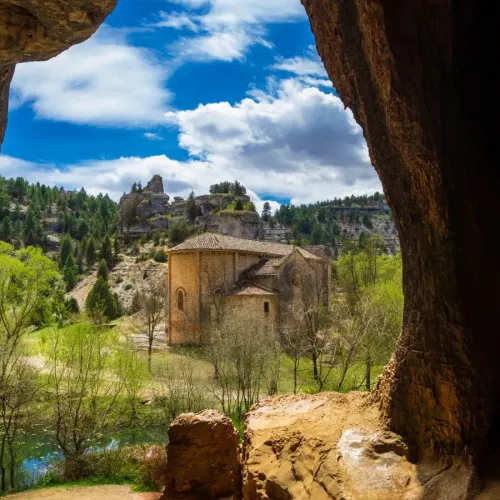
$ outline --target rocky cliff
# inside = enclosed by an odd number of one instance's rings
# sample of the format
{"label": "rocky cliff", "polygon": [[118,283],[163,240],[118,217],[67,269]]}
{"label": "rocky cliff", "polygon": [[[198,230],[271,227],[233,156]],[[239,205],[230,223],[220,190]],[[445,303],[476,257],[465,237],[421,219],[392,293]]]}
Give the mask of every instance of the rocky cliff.
{"label": "rocky cliff", "polygon": [[[119,226],[122,233],[134,237],[145,235],[158,231],[166,231],[176,224],[190,221],[189,206],[189,201],[177,196],[170,203],[170,197],[164,192],[163,179],[156,174],[144,189],[134,191],[123,196],[120,201],[119,220]],[[246,195],[233,196],[226,194],[211,194],[194,197],[195,217],[190,223],[201,231],[210,231],[232,236],[253,239],[261,239],[261,222],[258,214],[249,210],[236,210],[229,208],[238,198],[244,206],[250,204],[250,198]]]}

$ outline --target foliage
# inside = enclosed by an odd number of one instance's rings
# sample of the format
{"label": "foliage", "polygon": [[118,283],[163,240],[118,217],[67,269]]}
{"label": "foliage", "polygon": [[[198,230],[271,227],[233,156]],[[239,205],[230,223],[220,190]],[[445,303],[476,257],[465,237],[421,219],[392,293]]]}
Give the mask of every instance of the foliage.
{"label": "foliage", "polygon": [[114,261],[113,257],[111,241],[109,235],[106,235],[102,241],[101,246],[99,253],[99,260],[105,260],[109,269],[113,268]]}
{"label": "foliage", "polygon": [[106,260],[102,259],[99,262],[97,274],[97,278],[101,278],[105,281],[107,282],[109,277],[109,273],[108,266]]}
{"label": "foliage", "polygon": [[[23,241],[25,245],[45,246],[46,234],[44,227],[46,219],[57,218],[60,233],[69,233],[74,240],[80,241],[89,233],[94,237],[100,238],[114,230],[117,206],[107,195],[90,196],[82,189],[78,191],[66,191],[61,188],[29,183],[21,177],[14,179],[6,179],[0,175],[0,220],[6,228],[5,216],[9,219],[12,240]],[[64,266],[67,254],[60,261],[60,268]],[[11,204],[15,207],[12,211]]]}
{"label": "foliage", "polygon": [[197,217],[202,215],[201,208],[196,204],[194,192],[192,190],[191,192],[186,203],[186,211],[188,218],[189,222],[192,224],[194,223]]}
{"label": "foliage", "polygon": [[109,329],[80,323],[66,328],[54,329],[50,331],[44,353],[48,359],[50,371],[48,382],[50,390],[50,398],[52,403],[50,407],[54,438],[67,462],[77,462],[87,450],[96,445],[102,435],[110,434],[119,425],[122,413],[120,409],[120,398],[125,392],[127,373],[122,369],[119,350],[114,349],[117,343],[117,335]]}
{"label": "foliage", "polygon": [[189,225],[184,222],[180,222],[173,225],[169,232],[169,240],[172,245],[177,245],[183,242],[193,233],[193,229]]}
{"label": "foliage", "polygon": [[266,222],[268,222],[270,219],[272,214],[271,213],[271,206],[269,202],[267,201],[266,201],[263,206],[262,216],[262,220]]}
{"label": "foliage", "polygon": [[120,307],[115,296],[111,291],[107,282],[101,277],[99,277],[92,288],[87,297],[85,304],[85,309],[88,315],[94,318],[99,322],[103,319],[112,320],[116,319],[119,315],[120,311]]}
{"label": "foliage", "polygon": [[77,282],[77,271],[72,254],[70,253],[67,258],[63,270],[64,281],[65,281],[67,288],[67,292],[73,289]]}
{"label": "foliage", "polygon": [[215,184],[211,186],[209,192],[212,194],[229,194],[237,196],[245,195],[247,191],[245,187],[237,181],[231,182],[226,181],[221,183]]}
{"label": "foliage", "polygon": [[35,312],[45,304],[50,304],[53,295],[59,288],[59,277],[56,264],[41,254],[41,250],[30,247],[17,251],[9,244],[0,242],[0,482],[0,487],[4,492],[7,488],[7,475],[10,475],[11,487],[14,485],[21,435],[28,425],[31,414],[31,404],[38,389],[37,374],[28,361],[26,349],[23,340],[31,328]]}
{"label": "foliage", "polygon": [[163,250],[159,250],[155,253],[154,258],[154,260],[159,263],[164,263],[168,260],[167,259],[165,252]]}
{"label": "foliage", "polygon": [[98,452],[90,452],[83,455],[77,460],[72,462],[62,462],[58,464],[49,478],[49,482],[45,479],[44,486],[54,486],[72,481],[85,486],[103,484],[124,484],[131,485],[133,491],[161,491],[165,484],[166,472],[166,451],[164,446],[141,444],[143,445],[130,446],[113,449],[108,449]]}
{"label": "foliage", "polygon": [[85,259],[88,267],[90,268],[95,264],[96,260],[96,249],[95,240],[91,237],[88,241],[86,246],[85,255]]}

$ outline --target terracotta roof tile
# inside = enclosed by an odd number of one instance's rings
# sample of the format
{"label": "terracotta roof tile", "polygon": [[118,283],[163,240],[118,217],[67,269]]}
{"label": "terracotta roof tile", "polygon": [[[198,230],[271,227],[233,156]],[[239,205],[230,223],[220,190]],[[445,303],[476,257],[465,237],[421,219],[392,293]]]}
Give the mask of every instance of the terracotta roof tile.
{"label": "terracotta roof tile", "polygon": [[321,260],[320,258],[304,249],[295,246],[257,240],[244,239],[227,236],[215,233],[209,233],[207,232],[189,239],[169,250],[168,253],[205,250],[206,251],[237,251],[247,253],[253,253],[278,257],[283,257],[290,254],[296,249],[308,260]]}

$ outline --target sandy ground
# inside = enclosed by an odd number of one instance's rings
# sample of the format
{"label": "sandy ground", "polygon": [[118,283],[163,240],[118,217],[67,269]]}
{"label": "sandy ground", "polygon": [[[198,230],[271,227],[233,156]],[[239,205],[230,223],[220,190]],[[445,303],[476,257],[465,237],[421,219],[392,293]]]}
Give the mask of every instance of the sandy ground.
{"label": "sandy ground", "polygon": [[92,487],[65,487],[36,490],[8,496],[6,498],[14,500],[38,500],[42,499],[55,500],[100,500],[104,499],[109,500],[159,500],[161,494],[157,493],[132,493],[128,486],[94,486]]}

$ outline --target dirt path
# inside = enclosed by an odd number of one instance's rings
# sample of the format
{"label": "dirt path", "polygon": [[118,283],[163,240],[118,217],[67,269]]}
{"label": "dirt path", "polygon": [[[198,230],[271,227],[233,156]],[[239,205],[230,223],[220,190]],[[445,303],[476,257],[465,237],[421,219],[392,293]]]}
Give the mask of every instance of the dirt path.
{"label": "dirt path", "polygon": [[13,500],[39,500],[43,499],[54,500],[100,500],[104,499],[109,500],[159,500],[161,494],[157,493],[132,493],[128,486],[93,486],[91,487],[65,487],[36,490],[8,496],[5,498]]}

